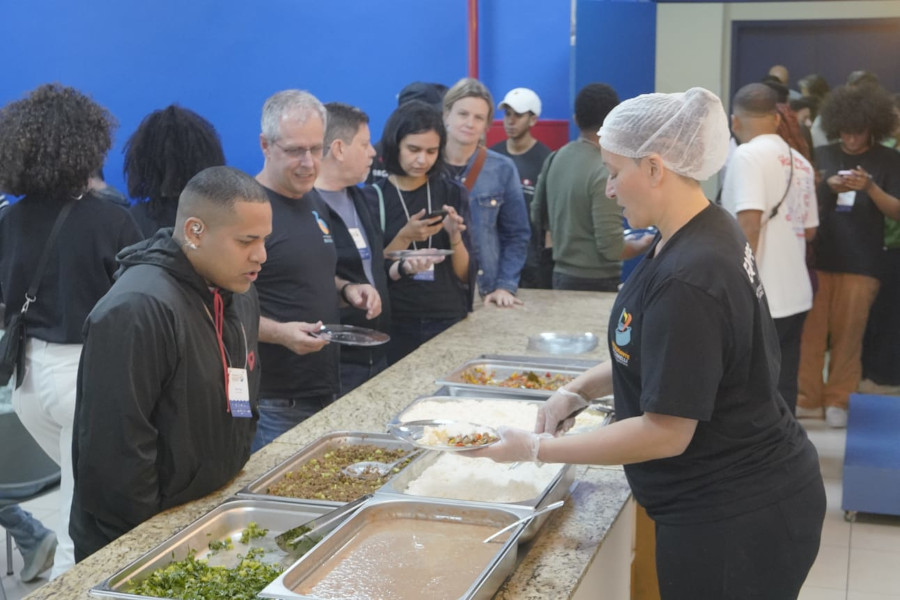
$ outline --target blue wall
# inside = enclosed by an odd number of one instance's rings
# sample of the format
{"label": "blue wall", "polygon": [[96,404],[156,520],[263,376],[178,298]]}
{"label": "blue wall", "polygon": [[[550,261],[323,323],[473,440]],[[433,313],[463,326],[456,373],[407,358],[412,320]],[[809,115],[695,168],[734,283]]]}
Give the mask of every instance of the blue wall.
{"label": "blue wall", "polygon": [[578,0],[576,8],[576,44],[572,51],[572,98],[582,86],[592,82],[602,82],[611,85],[623,100],[640,94],[653,92],[655,88],[656,19],[656,4],[642,0]]}
{"label": "blue wall", "polygon": [[[107,107],[121,122],[105,168],[108,182],[123,190],[121,146],[145,114],[174,102],[195,110],[215,124],[222,138],[228,163],[255,174],[263,164],[258,146],[259,114],[264,100],[274,91],[294,87],[309,90],[324,101],[338,100],[358,105],[371,115],[373,132],[378,136],[402,86],[413,80],[439,81],[449,85],[467,74],[467,9],[463,0],[330,0],[321,3],[310,0],[184,0],[67,2],[63,0],[0,0],[6,54],[0,74],[0,105],[18,98],[41,83],[56,81],[79,88]],[[567,119],[571,112],[568,90],[570,0],[481,0],[480,76],[499,98],[511,87],[530,86],[543,97],[546,117]]]}

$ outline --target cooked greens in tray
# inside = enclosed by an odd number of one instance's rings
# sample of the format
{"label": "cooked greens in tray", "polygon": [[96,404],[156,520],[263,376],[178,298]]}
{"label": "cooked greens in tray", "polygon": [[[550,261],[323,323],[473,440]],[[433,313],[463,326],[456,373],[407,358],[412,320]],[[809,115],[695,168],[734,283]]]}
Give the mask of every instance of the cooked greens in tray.
{"label": "cooked greens in tray", "polygon": [[[283,557],[281,552],[274,562],[271,553],[265,547],[251,547],[252,542],[266,537],[269,531],[251,520],[239,536],[210,541],[208,545],[210,552],[204,557],[197,558],[197,550],[191,549],[186,558],[172,562],[154,571],[148,576],[130,587],[129,593],[145,596],[186,600],[252,599],[284,570],[277,559]],[[246,548],[239,548],[236,556],[224,556],[225,564],[210,564],[222,561],[222,555],[234,550],[236,542]],[[274,547],[271,543],[265,545]]]}

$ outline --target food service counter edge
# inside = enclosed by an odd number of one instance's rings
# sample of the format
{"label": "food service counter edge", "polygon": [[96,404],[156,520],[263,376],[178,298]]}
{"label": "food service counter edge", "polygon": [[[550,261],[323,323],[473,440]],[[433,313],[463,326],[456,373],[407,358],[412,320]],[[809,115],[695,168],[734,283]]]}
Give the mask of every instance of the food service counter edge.
{"label": "food service counter edge", "polygon": [[[528,336],[547,331],[568,332],[590,331],[601,339],[597,349],[572,358],[604,360],[608,358],[606,342],[607,321],[615,296],[607,293],[520,290],[525,306],[512,309],[478,307],[468,318],[427,343],[405,359],[255,453],[237,477],[217,492],[157,515],[88,558],[63,575],[32,592],[27,599],[52,598],[56,600],[88,597],[88,590],[233,495],[244,486],[325,433],[342,430],[383,432],[389,420],[417,397],[436,390],[434,381],[459,365],[482,354],[539,355],[526,349]],[[494,597],[500,599],[551,598],[578,598],[586,593],[597,594],[606,577],[614,564],[619,579],[629,579],[632,519],[629,487],[620,467],[577,467],[575,489],[564,507],[554,512],[533,541],[521,547],[518,567]],[[615,555],[610,557],[609,533],[614,524],[619,532]]]}

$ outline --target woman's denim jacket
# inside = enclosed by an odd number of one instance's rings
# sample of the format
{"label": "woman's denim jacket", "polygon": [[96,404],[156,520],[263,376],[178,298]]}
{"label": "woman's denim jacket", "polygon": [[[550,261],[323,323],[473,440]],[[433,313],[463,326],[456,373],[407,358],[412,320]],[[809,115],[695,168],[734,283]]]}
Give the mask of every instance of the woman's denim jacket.
{"label": "woman's denim jacket", "polygon": [[[473,188],[469,194],[471,221],[468,226],[479,267],[477,278],[479,293],[483,296],[501,288],[515,294],[518,288],[520,272],[525,263],[530,235],[530,222],[517,169],[511,159],[488,149],[486,159]],[[463,176],[463,182],[478,152],[470,158]]]}

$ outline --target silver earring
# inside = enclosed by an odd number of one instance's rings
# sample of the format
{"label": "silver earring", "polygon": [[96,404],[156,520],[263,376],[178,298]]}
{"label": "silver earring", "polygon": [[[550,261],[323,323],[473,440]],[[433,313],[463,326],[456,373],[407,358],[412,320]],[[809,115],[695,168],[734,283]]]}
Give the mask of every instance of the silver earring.
{"label": "silver earring", "polygon": [[195,243],[191,242],[187,242],[186,245],[190,250],[196,250],[199,248],[198,247]]}

